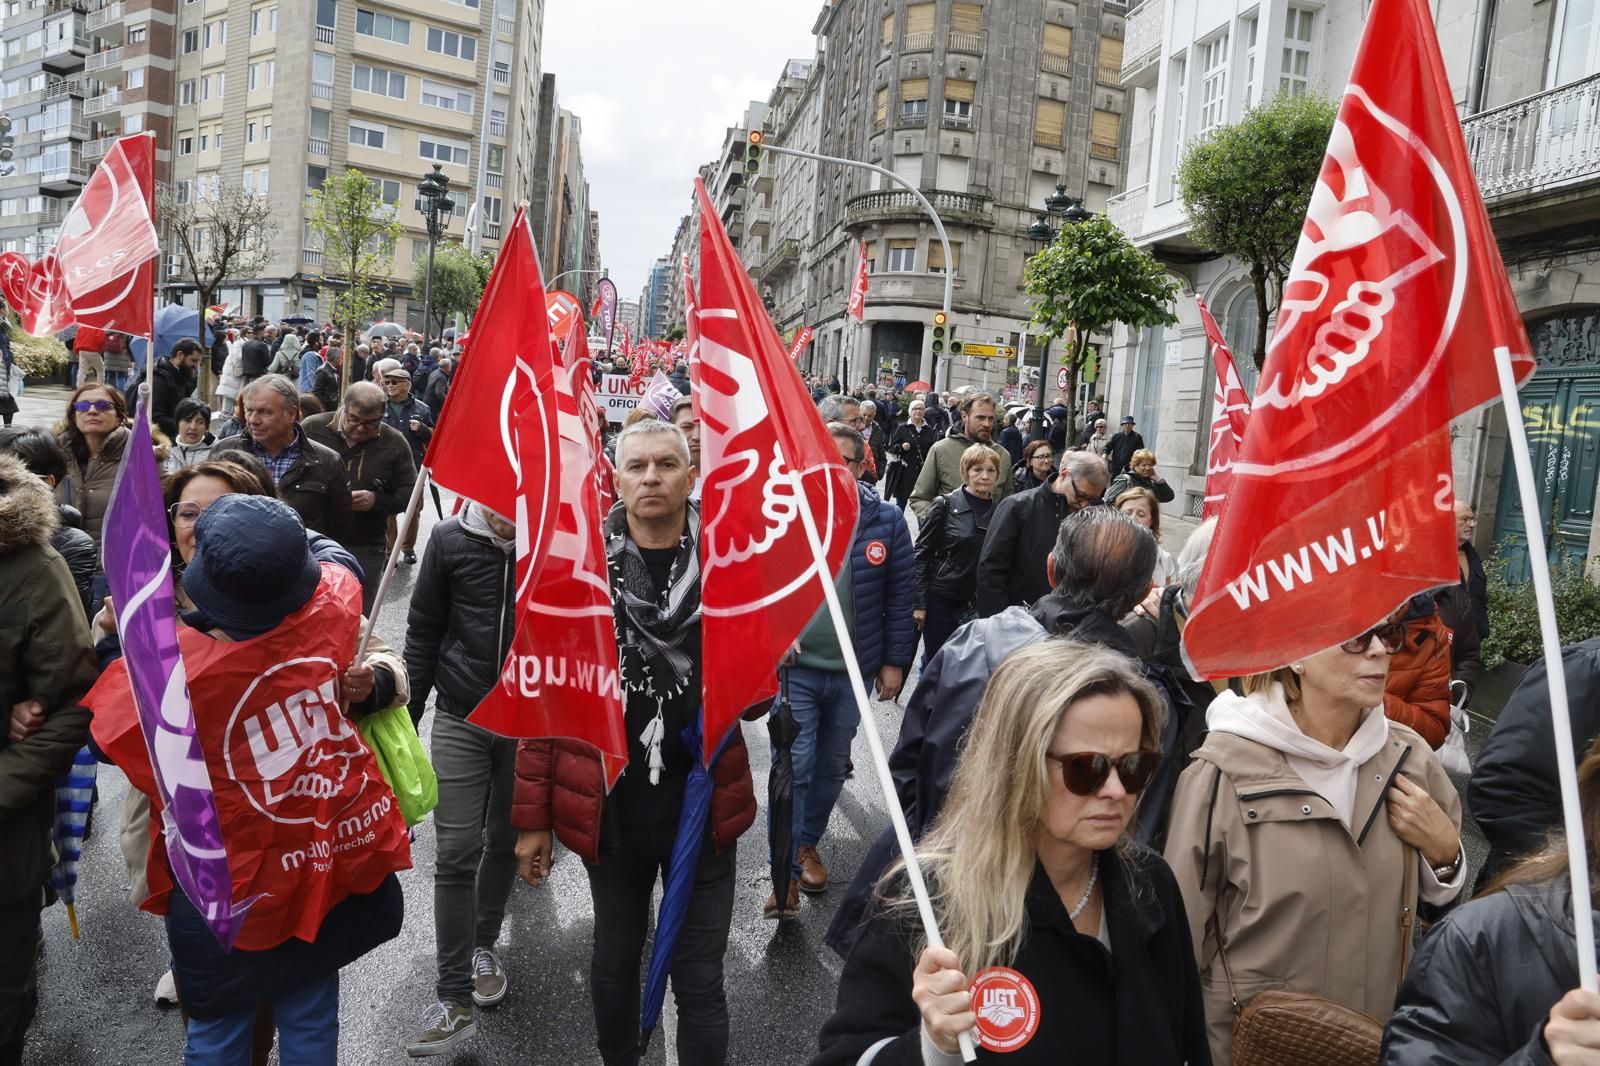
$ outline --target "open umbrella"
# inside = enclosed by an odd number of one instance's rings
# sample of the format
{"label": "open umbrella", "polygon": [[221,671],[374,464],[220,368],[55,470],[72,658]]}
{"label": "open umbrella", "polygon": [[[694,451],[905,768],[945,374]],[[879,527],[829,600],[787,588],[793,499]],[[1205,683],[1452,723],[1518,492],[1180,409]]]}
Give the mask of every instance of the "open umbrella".
{"label": "open umbrella", "polygon": [[297,326],[309,326],[314,324],[314,319],[307,315],[302,313],[284,317],[281,322],[285,324]]}
{"label": "open umbrella", "polygon": [[74,904],[80,854],[92,808],[97,762],[87,746],[77,751],[70,771],[56,782],[55,820],[52,834],[58,860],[50,875],[51,886],[66,908],[72,938],[79,939],[79,928]]}
{"label": "open umbrella", "polygon": [[789,697],[789,676],[787,666],[780,669],[780,693],[778,701],[768,717],[768,730],[775,754],[768,775],[768,799],[769,821],[772,828],[770,842],[771,872],[776,910],[772,917],[779,920],[796,916],[796,912],[787,910],[786,906],[792,875],[792,863],[794,851],[793,828],[793,779],[792,746],[798,732]]}
{"label": "open umbrella", "polygon": [[397,323],[391,322],[380,322],[372,325],[366,333],[365,338],[369,340],[373,339],[395,337],[402,337],[406,335],[406,329]]}
{"label": "open umbrella", "polygon": [[905,385],[903,391],[909,392],[930,391],[932,386],[926,381],[918,380],[909,383]]}

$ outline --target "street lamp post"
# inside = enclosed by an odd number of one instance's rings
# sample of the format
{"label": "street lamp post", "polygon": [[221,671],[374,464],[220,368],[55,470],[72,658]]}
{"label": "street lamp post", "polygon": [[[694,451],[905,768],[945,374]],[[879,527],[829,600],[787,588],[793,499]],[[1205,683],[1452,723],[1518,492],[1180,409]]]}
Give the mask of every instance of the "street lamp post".
{"label": "street lamp post", "polygon": [[[1039,251],[1056,240],[1060,232],[1059,225],[1052,225],[1053,218],[1063,224],[1078,224],[1094,216],[1084,207],[1081,200],[1068,194],[1063,184],[1058,184],[1054,193],[1045,198],[1044,209],[1026,231],[1026,237],[1036,245],[1035,252]],[[1040,347],[1033,434],[1044,437],[1044,399],[1049,361],[1049,342],[1047,338]]]}
{"label": "street lamp post", "polygon": [[443,235],[455,205],[447,192],[449,178],[442,173],[442,165],[435,163],[431,172],[425,175],[419,185],[419,194],[428,202],[425,211],[427,232],[429,240],[424,302],[424,342],[428,341],[432,326],[431,313],[431,292],[436,244]]}

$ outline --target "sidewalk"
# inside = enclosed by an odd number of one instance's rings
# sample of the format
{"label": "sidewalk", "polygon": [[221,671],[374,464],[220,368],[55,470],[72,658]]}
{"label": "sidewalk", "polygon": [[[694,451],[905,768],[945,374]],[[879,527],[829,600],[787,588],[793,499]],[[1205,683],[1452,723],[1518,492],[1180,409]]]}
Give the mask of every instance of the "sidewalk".
{"label": "sidewalk", "polygon": [[73,390],[63,385],[43,385],[39,386],[27,386],[19,400],[19,411],[12,421],[14,425],[49,429],[62,419],[68,398]]}

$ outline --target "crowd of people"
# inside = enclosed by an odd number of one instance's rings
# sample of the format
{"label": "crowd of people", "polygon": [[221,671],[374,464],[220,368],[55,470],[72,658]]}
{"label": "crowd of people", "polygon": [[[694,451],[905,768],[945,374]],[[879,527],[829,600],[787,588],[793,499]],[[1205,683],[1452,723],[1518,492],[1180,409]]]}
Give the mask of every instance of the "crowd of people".
{"label": "crowd of people", "polygon": [[[1492,851],[1471,903],[1458,788],[1435,757],[1451,731],[1452,686],[1471,691],[1490,618],[1471,509],[1457,502],[1460,581],[1410,601],[1364,634],[1260,675],[1206,683],[1187,674],[1178,647],[1215,527],[1203,522],[1173,557],[1160,542],[1176,494],[1129,416],[1112,433],[1100,402],[1074,419],[1064,396],[1038,422],[986,393],[855,389],[810,379],[818,414],[858,487],[860,517],[838,583],[847,631],[819,611],[780,668],[795,721],[792,826],[766,825],[766,851],[792,840],[790,885],[753,915],[734,914],[737,846],[759,814],[745,738],[736,730],[711,768],[709,813],[671,966],[679,1062],[729,1062],[730,1018],[723,963],[734,922],[792,920],[827,892],[837,898],[825,941],[845,959],[832,1015],[800,1057],[819,1064],[957,1063],[963,1035],[1018,1063],[1272,1063],[1257,996],[1286,992],[1372,1039],[1368,1063],[1600,1064],[1600,997],[1579,990],[1553,772],[1543,665],[1532,667],[1485,747],[1468,789]],[[417,564],[400,646],[377,641],[343,663],[341,714],[353,721],[403,705],[428,732],[439,801],[432,812],[436,1002],[403,1041],[410,1057],[441,1056],[474,1039],[479,1013],[503,1002],[520,964],[497,947],[514,879],[543,886],[564,849],[584,866],[595,919],[588,981],[599,1057],[610,1066],[641,1061],[641,973],[653,890],[667,876],[697,750],[675,740],[696,722],[701,697],[699,427],[682,364],[670,367],[683,396],[663,419],[641,410],[606,432],[617,496],[603,529],[623,687],[630,766],[609,792],[599,753],[575,741],[505,739],[466,720],[496,682],[516,624],[516,521],[469,500],[419,542],[408,502],[459,357],[449,344],[369,342],[349,354],[316,330],[254,322],[210,351],[183,340],[153,364],[148,379],[182,623],[220,641],[284,635],[325,604],[349,604],[335,626],[295,630],[297,648],[340,649],[374,601],[389,556]],[[19,1062],[36,1003],[39,917],[49,898],[55,785],[90,739],[84,694],[121,651],[101,560],[110,491],[130,454],[132,381],[105,341],[78,331],[79,380],[56,427],[0,430],[0,794],[0,1066]],[[183,890],[172,886],[155,799],[135,791],[122,819],[130,897],[163,912],[172,966],[161,987],[185,1013],[188,1064],[282,1061],[317,1066],[337,1061],[339,969],[397,935],[405,916],[394,872],[330,909],[314,936],[221,952]],[[904,864],[887,826],[856,870],[842,869],[827,845],[862,712],[851,693],[848,656],[879,700],[907,698],[889,765],[944,941],[930,945]],[[1600,640],[1567,651],[1576,738],[1585,751],[1600,731]],[[1600,868],[1600,745],[1581,774],[1592,862]]]}

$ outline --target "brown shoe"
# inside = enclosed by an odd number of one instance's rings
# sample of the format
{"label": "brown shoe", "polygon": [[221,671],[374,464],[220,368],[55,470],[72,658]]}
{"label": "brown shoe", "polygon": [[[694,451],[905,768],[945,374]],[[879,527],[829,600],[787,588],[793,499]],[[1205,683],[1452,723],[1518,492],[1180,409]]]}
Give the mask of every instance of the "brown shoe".
{"label": "brown shoe", "polygon": [[763,909],[763,918],[767,920],[778,920],[798,917],[800,905],[798,882],[791,880],[786,894],[787,898],[785,908],[780,912],[777,903],[775,893],[770,893]]}
{"label": "brown shoe", "polygon": [[799,887],[809,894],[819,894],[825,892],[828,886],[828,874],[815,846],[802,846],[797,850],[800,869]]}

